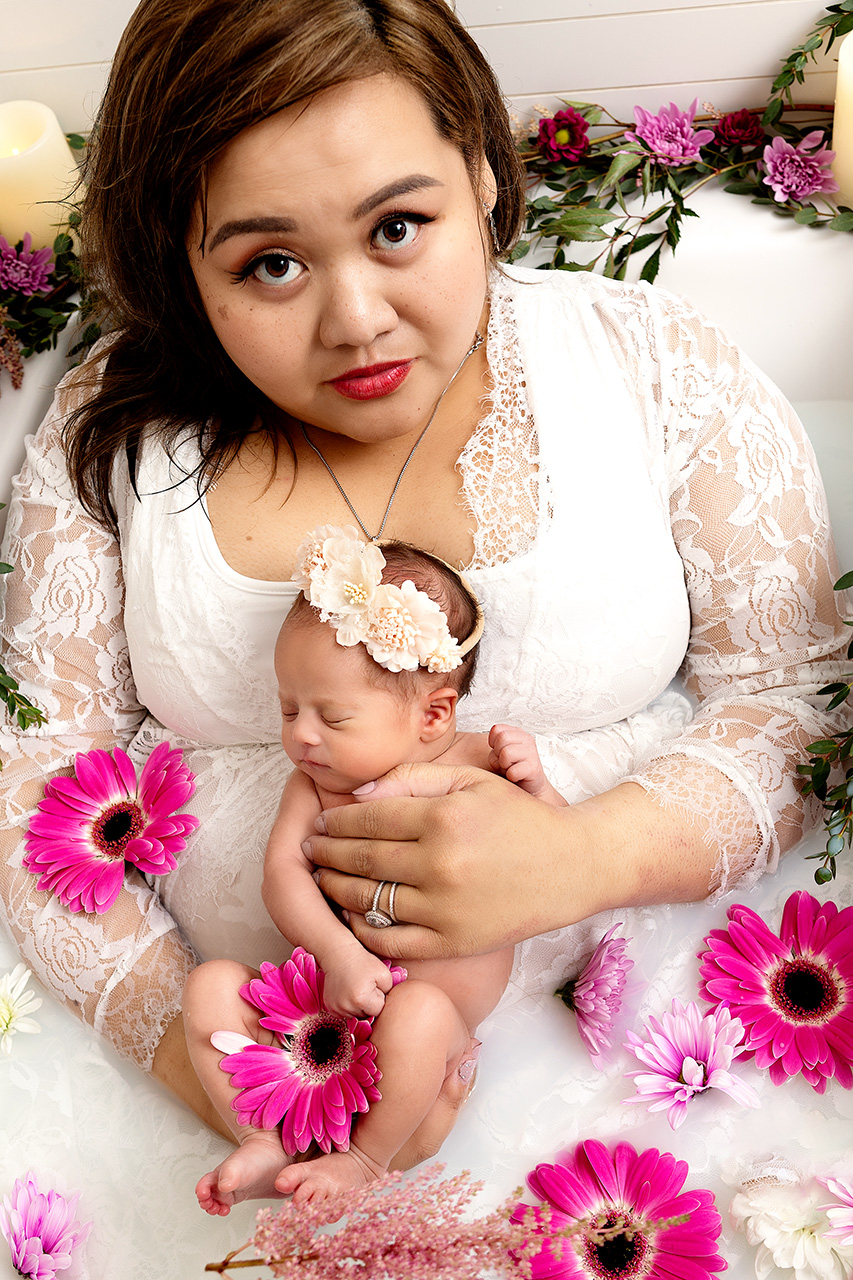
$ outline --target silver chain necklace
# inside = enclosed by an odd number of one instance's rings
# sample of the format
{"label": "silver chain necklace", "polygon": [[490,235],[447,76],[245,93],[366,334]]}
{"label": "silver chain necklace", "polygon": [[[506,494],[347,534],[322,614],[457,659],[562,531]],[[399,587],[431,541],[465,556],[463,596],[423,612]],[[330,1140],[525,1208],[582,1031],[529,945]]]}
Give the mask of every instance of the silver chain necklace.
{"label": "silver chain necklace", "polygon": [[474,341],[460,362],[438,399],[428,421],[416,440],[403,464],[392,490],[378,531],[374,534],[369,533],[333,470],[319,449],[309,438],[305,422],[299,421],[303,438],[322,463],[368,541],[375,542],[381,538],[393,503],[404,475],[418,447],[432,424],[445,395],[468,359],[479,349],[483,342],[483,336],[477,331]]}

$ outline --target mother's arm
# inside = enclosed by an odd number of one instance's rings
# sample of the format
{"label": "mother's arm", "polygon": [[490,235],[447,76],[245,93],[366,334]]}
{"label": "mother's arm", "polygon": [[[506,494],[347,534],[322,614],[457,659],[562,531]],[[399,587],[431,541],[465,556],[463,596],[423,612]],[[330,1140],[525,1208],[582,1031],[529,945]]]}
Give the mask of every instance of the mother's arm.
{"label": "mother's arm", "polygon": [[195,959],[153,891],[135,874],[129,875],[118,899],[105,915],[72,914],[51,895],[36,889],[37,878],[21,867],[26,827],[50,777],[69,772],[77,752],[128,745],[145,713],[136,700],[123,629],[123,586],[119,548],[114,538],[81,510],[70,488],[59,436],[62,416],[77,403],[73,376],[58,392],[56,406],[33,442],[10,506],[4,554],[16,568],[4,581],[3,660],[22,688],[47,713],[47,724],[21,733],[13,723],[0,728],[2,819],[0,826],[0,906],[23,957],[43,983],[76,1014],[112,1042],[122,1055],[151,1071],[206,1119],[213,1116],[183,1051],[180,1006],[183,983]]}
{"label": "mother's arm", "polygon": [[406,789],[423,799],[386,800],[324,815],[327,833],[311,840],[313,861],[355,873],[355,880],[326,869],[319,876],[322,889],[353,912],[364,913],[377,879],[398,880],[397,914],[418,926],[374,932],[354,918],[355,932],[383,954],[450,954],[483,949],[576,921],[607,907],[693,900],[756,880],[815,820],[797,785],[796,768],[811,741],[833,730],[818,690],[843,671],[846,636],[832,584],[837,573],[824,500],[811,453],[789,408],[727,339],[684,304],[664,296],[623,329],[625,346],[635,345],[638,369],[642,350],[658,349],[660,373],[648,389],[649,417],[658,421],[666,467],[673,538],[683,559],[691,609],[691,638],[683,674],[700,707],[688,728],[628,780],[563,812],[532,805],[499,780],[435,770],[398,771],[371,795]]}

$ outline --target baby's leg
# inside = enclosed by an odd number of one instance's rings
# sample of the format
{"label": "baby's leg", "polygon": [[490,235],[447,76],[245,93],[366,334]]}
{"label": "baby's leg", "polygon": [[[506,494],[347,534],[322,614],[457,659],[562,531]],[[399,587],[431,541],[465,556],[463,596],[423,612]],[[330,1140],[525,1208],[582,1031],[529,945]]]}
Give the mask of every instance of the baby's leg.
{"label": "baby's leg", "polygon": [[430,984],[410,979],[389,992],[384,1008],[375,1023],[372,1035],[382,1076],[380,1083],[382,1097],[357,1122],[349,1149],[287,1167],[276,1180],[276,1188],[284,1194],[293,1193],[295,1204],[324,1198],[332,1192],[369,1183],[386,1172],[396,1152],[418,1127],[436,1101],[451,1061],[457,1061],[470,1041],[467,1027],[448,995]]}
{"label": "baby's leg", "polygon": [[216,1031],[232,1031],[262,1043],[273,1043],[274,1038],[260,1026],[258,1012],[239,995],[240,986],[259,975],[247,966],[226,960],[205,963],[191,973],[184,990],[183,1015],[188,1047],[194,1068],[217,1111],[240,1144],[216,1169],[202,1177],[195,1188],[200,1206],[211,1215],[227,1215],[232,1205],[248,1198],[272,1198],[280,1195],[275,1188],[275,1179],[290,1159],[283,1150],[278,1130],[262,1130],[240,1125],[230,1103],[236,1094],[227,1074],[219,1067],[224,1055],[210,1044],[210,1035]]}
{"label": "baby's leg", "polygon": [[458,1091],[444,1087],[463,1059],[470,1056],[473,1027],[468,1020],[487,1016],[505,987],[513,955],[510,950],[464,960],[409,965],[410,978],[390,992],[371,1033],[382,1077],[380,1084],[382,1099],[357,1121],[349,1151],[325,1155],[302,1164],[287,1167],[275,1181],[279,1192],[293,1193],[295,1204],[324,1197],[333,1191],[370,1182],[391,1167],[406,1167],[435,1152],[449,1131],[471,1084],[460,1078]]}

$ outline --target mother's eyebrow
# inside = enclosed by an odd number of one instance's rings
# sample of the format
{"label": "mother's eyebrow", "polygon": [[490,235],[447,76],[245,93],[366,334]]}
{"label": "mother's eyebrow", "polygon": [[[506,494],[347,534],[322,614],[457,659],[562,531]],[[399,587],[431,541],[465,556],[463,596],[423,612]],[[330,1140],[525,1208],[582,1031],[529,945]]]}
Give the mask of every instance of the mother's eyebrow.
{"label": "mother's eyebrow", "polygon": [[[239,235],[259,233],[289,233],[298,230],[297,221],[282,215],[269,215],[227,221],[215,232],[206,250],[211,252],[227,239]],[[422,174],[412,174],[388,184],[369,196],[354,209],[351,216],[353,221],[359,220],[387,201],[415,191],[443,185],[437,178]]]}
{"label": "mother's eyebrow", "polygon": [[436,178],[422,174],[413,174],[388,184],[367,198],[354,209],[352,216],[353,220],[358,220],[371,212],[386,201],[422,189],[444,185]]}

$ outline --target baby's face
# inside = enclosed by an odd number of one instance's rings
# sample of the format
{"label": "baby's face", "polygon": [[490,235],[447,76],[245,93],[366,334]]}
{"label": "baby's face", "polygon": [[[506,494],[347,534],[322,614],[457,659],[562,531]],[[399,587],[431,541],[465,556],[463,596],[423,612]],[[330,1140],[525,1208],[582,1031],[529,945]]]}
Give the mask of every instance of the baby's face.
{"label": "baby's face", "polygon": [[276,646],[275,661],[282,717],[282,744],[291,761],[324,790],[345,795],[366,782],[376,779],[395,766],[418,758],[422,717],[413,701],[404,699],[384,687],[369,683],[361,646],[346,648],[338,644],[330,627],[299,624],[284,626]]}

